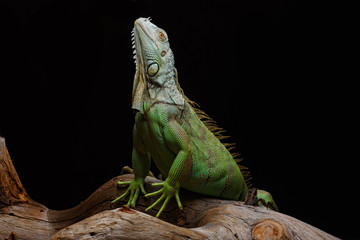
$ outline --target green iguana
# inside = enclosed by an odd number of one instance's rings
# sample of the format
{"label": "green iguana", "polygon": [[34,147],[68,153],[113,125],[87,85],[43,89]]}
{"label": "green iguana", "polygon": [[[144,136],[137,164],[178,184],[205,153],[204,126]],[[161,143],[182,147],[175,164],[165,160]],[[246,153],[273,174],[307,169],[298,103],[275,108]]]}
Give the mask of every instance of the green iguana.
{"label": "green iguana", "polygon": [[[161,194],[157,201],[147,208],[146,211],[163,201],[162,205],[156,216],[158,217],[172,197],[175,197],[179,208],[182,209],[179,193],[180,187],[198,193],[220,198],[244,201],[248,191],[247,183],[234,155],[229,152],[229,144],[220,142],[223,137],[222,131],[210,117],[195,107],[195,103],[187,98],[178,84],[177,72],[174,66],[174,55],[170,48],[167,33],[153,24],[149,18],[140,18],[135,21],[132,37],[136,70],[133,86],[132,99],[132,109],[136,112],[133,133],[132,165],[135,176],[131,182],[118,182],[119,185],[130,185],[125,193],[113,201],[113,203],[129,195],[128,206],[135,207],[140,191],[147,197]],[[166,178],[164,182],[152,184],[163,188],[155,192],[147,194],[144,188],[144,179],[149,172],[152,159],[161,173]],[[278,209],[269,192],[258,189],[257,196],[259,203],[278,211]]]}

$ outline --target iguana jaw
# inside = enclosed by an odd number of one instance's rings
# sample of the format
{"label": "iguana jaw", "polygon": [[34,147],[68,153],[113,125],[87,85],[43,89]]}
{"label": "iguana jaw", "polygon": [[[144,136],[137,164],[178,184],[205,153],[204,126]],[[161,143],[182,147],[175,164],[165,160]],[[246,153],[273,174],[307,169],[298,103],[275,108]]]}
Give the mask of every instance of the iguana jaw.
{"label": "iguana jaw", "polygon": [[149,93],[146,90],[151,82],[150,76],[147,72],[148,68],[152,63],[155,68],[157,74],[161,65],[159,57],[156,41],[153,33],[157,27],[151,23],[149,18],[140,18],[135,21],[134,26],[132,33],[132,46],[134,49],[134,57],[136,65],[136,70],[133,87],[132,102],[132,108],[142,112],[142,107],[144,100],[145,95]]}
{"label": "iguana jaw", "polygon": [[141,70],[146,70],[149,64],[155,61],[158,62],[160,60],[157,53],[158,52],[156,40],[150,30],[150,27],[156,26],[151,23],[149,19],[145,18],[138,18],[135,22],[132,34],[133,36],[133,45],[136,62],[136,67]]}
{"label": "iguana jaw", "polygon": [[132,48],[135,50],[133,51],[136,67],[136,71],[133,84],[132,99],[132,108],[133,110],[143,112],[143,108],[142,107],[144,100],[145,86],[146,74],[144,70],[145,69],[144,58],[142,54],[141,39],[140,41],[139,31],[142,31],[140,26],[139,28],[139,19],[135,21],[134,27],[132,31]]}

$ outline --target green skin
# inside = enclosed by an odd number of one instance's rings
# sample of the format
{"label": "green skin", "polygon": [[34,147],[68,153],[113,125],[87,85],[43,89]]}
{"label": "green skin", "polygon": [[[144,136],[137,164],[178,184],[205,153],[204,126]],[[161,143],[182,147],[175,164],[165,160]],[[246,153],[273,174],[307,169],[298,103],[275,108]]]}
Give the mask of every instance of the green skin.
{"label": "green skin", "polygon": [[[147,79],[142,84],[156,88],[158,98],[151,97],[149,87],[145,87],[141,104],[139,108],[133,108],[137,111],[135,117],[135,123],[133,133],[133,145],[132,162],[135,178],[129,182],[119,182],[118,185],[130,185],[125,193],[113,201],[113,203],[130,195],[127,206],[134,207],[141,191],[147,197],[157,195],[161,195],[155,203],[148,207],[146,211],[163,201],[162,206],[155,217],[159,216],[171,198],[175,198],[180,209],[182,209],[179,193],[181,187],[191,191],[219,198],[244,201],[248,189],[243,176],[235,160],[226,148],[213,133],[203,123],[186,99],[181,105],[177,102],[165,101],[168,95],[162,93],[166,87],[165,82],[177,82],[177,74],[168,74],[174,71],[173,55],[169,47],[166,33],[151,23],[148,19],[140,18],[135,23],[134,29],[136,53],[137,73]],[[164,182],[152,184],[163,188],[155,192],[147,194],[144,188],[144,178],[149,174],[151,160],[153,160],[161,173],[166,178]],[[269,192],[258,190],[257,196],[260,203],[277,211],[278,209]],[[170,98],[174,98],[184,96],[180,90],[172,89]],[[135,80],[133,97],[136,91],[137,84]]]}

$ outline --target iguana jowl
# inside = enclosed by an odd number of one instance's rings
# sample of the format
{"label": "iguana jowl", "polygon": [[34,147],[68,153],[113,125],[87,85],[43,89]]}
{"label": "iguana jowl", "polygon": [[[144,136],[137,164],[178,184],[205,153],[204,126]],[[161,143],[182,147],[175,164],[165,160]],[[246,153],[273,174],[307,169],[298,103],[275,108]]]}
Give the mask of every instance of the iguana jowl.
{"label": "iguana jowl", "polygon": [[[120,185],[130,185],[125,193],[112,202],[115,202],[130,195],[128,205],[134,207],[141,191],[146,196],[161,195],[157,201],[146,209],[148,210],[163,201],[162,206],[158,212],[157,218],[171,198],[175,198],[180,209],[182,209],[179,193],[180,187],[199,193],[226,199],[244,200],[248,190],[247,184],[241,171],[233,156],[224,144],[220,142],[222,135],[218,132],[219,128],[215,124],[204,112],[195,108],[194,103],[185,96],[178,83],[177,74],[174,64],[174,55],[170,48],[167,33],[152,23],[149,18],[140,18],[135,21],[133,32],[133,44],[135,57],[136,69],[133,87],[132,102],[132,107],[136,112],[133,139],[132,166],[136,177],[130,182],[119,182]],[[146,194],[144,187],[144,180],[150,169],[151,160],[153,160],[161,173],[166,178],[164,182],[153,184],[163,187],[158,191]],[[264,204],[278,210],[270,194],[262,190],[258,190],[257,196],[260,204]]]}

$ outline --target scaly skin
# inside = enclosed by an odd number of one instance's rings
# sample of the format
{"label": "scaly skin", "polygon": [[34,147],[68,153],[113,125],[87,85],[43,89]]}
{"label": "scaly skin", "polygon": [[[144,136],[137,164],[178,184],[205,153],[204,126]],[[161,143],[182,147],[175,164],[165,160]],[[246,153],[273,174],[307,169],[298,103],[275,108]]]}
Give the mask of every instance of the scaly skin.
{"label": "scaly skin", "polygon": [[[135,21],[133,34],[136,60],[136,72],[134,82],[132,108],[136,111],[133,135],[133,147],[132,162],[135,178],[129,182],[119,182],[119,185],[130,185],[125,193],[113,201],[115,202],[130,195],[128,205],[134,208],[140,191],[147,196],[161,195],[157,201],[146,209],[147,211],[163,201],[162,206],[155,217],[159,216],[171,198],[175,198],[180,209],[182,209],[179,193],[180,187],[199,193],[225,199],[244,200],[248,190],[243,175],[233,157],[227,149],[200,119],[192,106],[191,101],[186,98],[178,84],[173,55],[169,45],[166,32],[151,23],[149,19],[141,18]],[[166,178],[164,182],[152,184],[163,187],[158,191],[146,194],[144,187],[144,180],[150,169],[151,160],[153,160],[161,173]],[[259,189],[257,196],[260,203],[277,210],[276,204],[269,193]]]}

